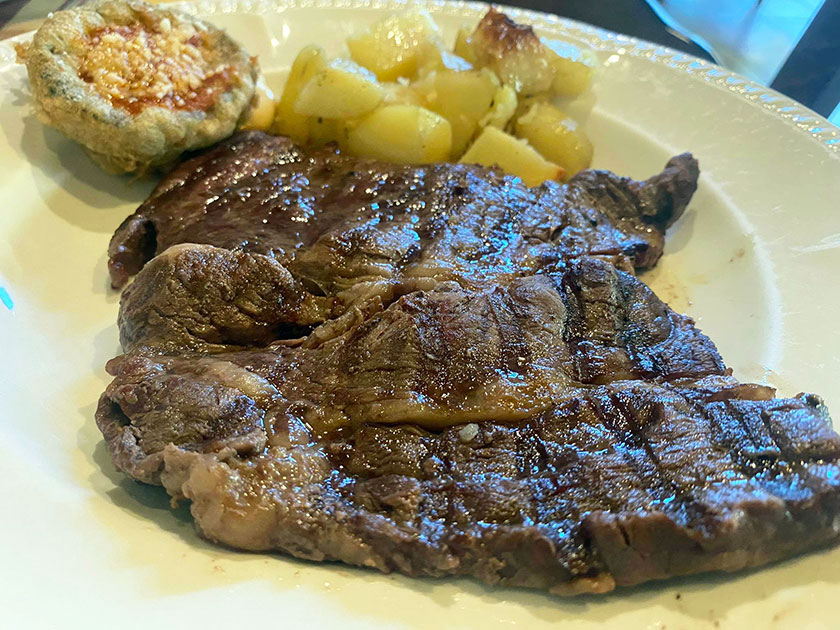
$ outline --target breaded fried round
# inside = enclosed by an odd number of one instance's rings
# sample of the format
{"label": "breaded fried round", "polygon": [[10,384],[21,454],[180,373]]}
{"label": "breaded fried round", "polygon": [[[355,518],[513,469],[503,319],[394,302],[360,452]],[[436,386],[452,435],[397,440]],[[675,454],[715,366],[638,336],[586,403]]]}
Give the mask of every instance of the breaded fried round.
{"label": "breaded fried round", "polygon": [[247,111],[253,96],[258,73],[257,64],[240,45],[216,27],[176,11],[157,8],[136,0],[116,0],[94,3],[52,15],[36,33],[25,57],[37,114],[42,121],[82,144],[93,160],[110,173],[143,172],[172,163],[183,151],[205,147],[232,134],[243,113]]}

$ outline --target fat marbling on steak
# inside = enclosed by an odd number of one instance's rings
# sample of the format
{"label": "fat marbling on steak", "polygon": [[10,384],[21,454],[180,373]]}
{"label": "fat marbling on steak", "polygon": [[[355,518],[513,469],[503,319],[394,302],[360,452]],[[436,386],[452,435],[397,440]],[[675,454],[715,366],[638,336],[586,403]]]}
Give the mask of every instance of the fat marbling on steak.
{"label": "fat marbling on steak", "polygon": [[116,466],[140,481],[162,484],[175,499],[188,499],[199,530],[209,539],[247,550],[278,550],[303,558],[335,561],[420,576],[469,575],[488,582],[537,588],[557,593],[597,592],[677,575],[755,566],[835,541],[840,527],[840,440],[817,396],[775,399],[772,388],[736,382],[711,341],[686,317],[673,312],[631,273],[653,265],[661,254],[664,230],[684,209],[696,185],[697,167],[691,156],[675,157],[661,174],[641,183],[600,172],[583,172],[567,184],[529,188],[492,170],[463,165],[393,166],[323,152],[307,153],[282,139],[250,134],[237,137],[180,166],[115,234],[110,251],[114,284],[140,271],[121,299],[120,330],[126,354],[108,363],[114,379],[100,400],[96,417]]}

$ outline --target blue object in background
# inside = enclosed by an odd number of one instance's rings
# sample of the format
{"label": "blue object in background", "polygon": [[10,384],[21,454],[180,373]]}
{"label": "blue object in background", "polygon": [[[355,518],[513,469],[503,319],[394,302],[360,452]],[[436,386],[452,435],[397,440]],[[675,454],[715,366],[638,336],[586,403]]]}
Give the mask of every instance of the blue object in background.
{"label": "blue object in background", "polygon": [[0,287],[0,302],[7,308],[11,311],[14,309],[14,303],[11,297],[5,288]]}

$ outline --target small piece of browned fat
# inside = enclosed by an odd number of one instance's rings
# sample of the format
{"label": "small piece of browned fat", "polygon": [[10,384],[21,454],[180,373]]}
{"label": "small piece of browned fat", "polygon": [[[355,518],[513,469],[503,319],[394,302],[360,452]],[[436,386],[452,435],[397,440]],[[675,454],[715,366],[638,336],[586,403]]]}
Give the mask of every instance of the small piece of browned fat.
{"label": "small piece of browned fat", "polygon": [[25,64],[30,45],[29,41],[25,43],[15,43],[14,48],[16,55],[16,62],[20,64]]}
{"label": "small piece of browned fat", "polygon": [[128,25],[109,25],[90,31],[87,35],[85,52],[79,62],[78,73],[81,78],[92,85],[100,95],[110,100],[114,105],[135,113],[144,107],[152,104],[173,109],[205,109],[212,104],[216,96],[227,89],[230,83],[229,66],[210,64],[204,33],[187,23],[174,26],[167,17],[150,27],[139,22]]}
{"label": "small piece of browned fat", "polygon": [[479,426],[475,423],[469,423],[459,430],[458,434],[459,440],[463,443],[468,443],[472,441],[477,435],[479,431]]}

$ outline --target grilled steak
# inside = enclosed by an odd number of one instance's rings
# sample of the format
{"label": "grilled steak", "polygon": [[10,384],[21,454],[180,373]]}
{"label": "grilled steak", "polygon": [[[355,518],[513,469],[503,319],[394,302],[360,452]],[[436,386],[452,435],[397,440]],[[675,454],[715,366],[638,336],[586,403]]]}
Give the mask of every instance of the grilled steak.
{"label": "grilled steak", "polygon": [[314,291],[332,295],[359,283],[408,276],[490,283],[537,270],[559,259],[584,254],[627,257],[639,268],[651,267],[661,255],[664,229],[679,217],[695,190],[699,171],[695,160],[686,154],[673,159],[662,173],[642,183],[605,172],[584,171],[565,186],[550,182],[530,190],[519,180],[479,166],[444,164],[401,166],[347,157],[326,150],[308,155],[285,138],[244,132],[176,168],[118,229],[109,247],[111,279],[118,288],[153,256],[178,243],[200,243],[270,255]]}
{"label": "grilled steak", "polygon": [[[148,286],[126,293],[121,329],[124,347],[171,343],[148,320],[156,317],[155,309],[179,305],[185,324],[167,323],[183,329],[173,344],[192,347],[263,342],[266,335],[293,336],[304,326],[318,324],[376,297],[384,299],[449,280],[470,288],[503,285],[516,277],[550,269],[583,255],[603,256],[624,269],[649,268],[661,257],[665,228],[680,216],[697,186],[698,163],[688,155],[673,158],[661,173],[642,183],[595,170],[581,173],[565,186],[550,182],[530,190],[518,180],[478,166],[439,164],[423,166],[397,166],[350,158],[328,151],[306,154],[287,140],[255,132],[242,134],[181,165],[161,183],[148,200],[118,228],[109,248],[112,283],[120,287],[153,256],[178,243],[208,244],[236,254],[207,250],[195,253],[179,274],[164,269],[152,290]],[[207,323],[207,313],[230,309],[213,298],[257,285],[271,294],[253,306],[248,295],[241,313],[260,322],[244,337],[239,323],[232,329]],[[306,300],[305,314],[290,298]],[[267,306],[280,300],[274,312]],[[199,261],[205,251],[209,260]]]}
{"label": "grilled steak", "polygon": [[[201,356],[151,357],[139,352],[113,360],[108,369],[117,376],[102,399],[98,420],[120,468],[143,481],[158,481],[161,449],[168,441],[198,451],[217,450],[235,440],[239,452],[270,441],[274,422],[302,424],[322,435],[342,426],[369,423],[416,423],[431,427],[485,420],[510,421],[532,416],[594,384],[636,379],[667,381],[728,374],[712,342],[693,327],[691,319],[674,313],[637,279],[600,260],[584,259],[563,272],[518,278],[508,286],[479,291],[444,285],[432,291],[410,293],[325,343],[313,337],[297,347],[278,344],[261,349]],[[142,284],[148,269],[135,282]]]}
{"label": "grilled steak", "polygon": [[230,451],[204,455],[170,445],[164,449],[164,484],[172,496],[190,499],[198,527],[207,538],[250,551],[281,550],[301,558],[329,560],[422,576],[471,575],[489,583],[540,588],[556,593],[604,592],[621,585],[711,570],[733,570],[759,565],[837,539],[840,439],[831,431],[819,402],[811,397],[766,401],[738,400],[737,388],[685,390],[635,381],[594,387],[525,421],[510,424],[487,421],[431,433],[412,426],[362,425],[328,439],[313,441],[301,426],[290,432],[289,445],[271,446],[256,456],[238,457]]}
{"label": "grilled steak", "polygon": [[[253,351],[189,358],[135,356],[119,360],[117,378],[101,401],[98,418],[118,464],[139,478],[154,471],[173,497],[190,499],[198,527],[209,539],[253,551],[278,550],[312,560],[333,560],[412,575],[471,575],[488,582],[539,588],[558,593],[599,592],[648,580],[711,570],[734,570],[758,565],[835,540],[840,498],[840,439],[831,431],[826,411],[814,396],[775,401],[769,388],[739,385],[726,375],[660,384],[634,379],[568,389],[543,411],[512,423],[486,419],[435,432],[410,424],[391,425],[362,423],[317,436],[270,387],[282,352]],[[136,437],[149,456],[131,461],[126,445]],[[297,407],[310,407],[306,399],[295,401]]]}
{"label": "grilled steak", "polygon": [[771,387],[737,383],[712,344],[687,317],[674,313],[632,274],[660,258],[665,228],[683,211],[697,183],[697,163],[689,156],[675,157],[661,174],[641,183],[600,172],[583,172],[565,186],[547,184],[532,190],[492,170],[461,165],[393,166],[323,152],[308,154],[283,139],[245,133],[176,169],[113,237],[110,253],[114,285],[139,272],[121,300],[120,333],[126,353],[107,365],[114,379],[100,400],[96,416],[116,466],[138,480],[163,485],[175,500],[188,499],[199,530],[212,540],[248,550],[277,550],[311,560],[328,560],[421,576],[469,575],[485,581],[567,593],[596,592],[671,576],[755,566],[837,540],[840,515],[840,440],[817,396],[775,399]]}

